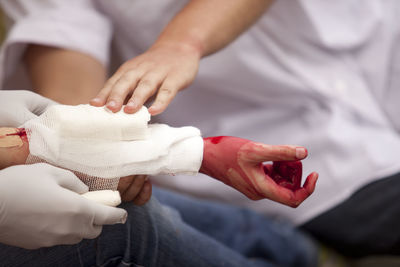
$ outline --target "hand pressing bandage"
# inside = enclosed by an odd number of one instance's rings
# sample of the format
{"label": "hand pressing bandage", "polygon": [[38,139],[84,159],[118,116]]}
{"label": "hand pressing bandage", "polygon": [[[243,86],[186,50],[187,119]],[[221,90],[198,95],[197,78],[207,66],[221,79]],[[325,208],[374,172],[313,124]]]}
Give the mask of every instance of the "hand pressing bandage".
{"label": "hand pressing bandage", "polygon": [[[30,154],[29,158],[47,162],[60,167],[74,171],[93,190],[106,189],[117,190],[119,177],[130,175],[149,175],[162,173],[173,174],[186,173],[195,174],[199,171],[217,179],[234,188],[254,200],[267,198],[295,208],[313,192],[318,175],[314,173],[309,175],[303,187],[300,187],[301,179],[301,162],[296,161],[306,157],[306,151],[303,147],[287,146],[270,146],[235,137],[214,137],[202,139],[199,130],[193,127],[174,128],[163,124],[148,124],[147,110],[143,108],[141,113],[119,116],[99,107],[91,107],[87,105],[75,106],[55,105],[39,117],[29,121],[24,125],[28,134]],[[273,161],[273,165],[263,163],[268,161]],[[304,152],[296,156],[296,150]],[[133,126],[135,130],[128,128]]]}

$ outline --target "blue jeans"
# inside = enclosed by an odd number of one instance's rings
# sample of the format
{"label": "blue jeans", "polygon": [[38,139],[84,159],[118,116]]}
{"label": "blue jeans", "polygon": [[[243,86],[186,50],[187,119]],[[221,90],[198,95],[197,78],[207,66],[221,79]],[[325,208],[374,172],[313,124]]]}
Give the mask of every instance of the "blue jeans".
{"label": "blue jeans", "polygon": [[[196,200],[166,191],[154,188],[153,198],[145,205],[141,207],[126,203],[121,206],[127,210],[129,215],[126,224],[105,226],[102,233],[98,238],[91,240],[84,240],[77,245],[69,246],[58,246],[30,251],[0,244],[0,266],[133,266],[241,266],[315,266],[317,259],[316,248],[309,239],[289,226],[275,223],[255,213],[244,209],[203,201]],[[163,205],[159,204],[158,198]]]}

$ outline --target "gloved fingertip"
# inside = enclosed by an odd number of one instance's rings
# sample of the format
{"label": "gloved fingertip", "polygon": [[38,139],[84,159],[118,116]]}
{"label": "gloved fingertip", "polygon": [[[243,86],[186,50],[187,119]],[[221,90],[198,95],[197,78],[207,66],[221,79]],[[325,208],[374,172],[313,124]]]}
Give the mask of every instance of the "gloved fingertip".
{"label": "gloved fingertip", "polygon": [[124,224],[126,223],[128,214],[127,214],[126,210],[125,212],[121,218],[119,222],[119,223]]}

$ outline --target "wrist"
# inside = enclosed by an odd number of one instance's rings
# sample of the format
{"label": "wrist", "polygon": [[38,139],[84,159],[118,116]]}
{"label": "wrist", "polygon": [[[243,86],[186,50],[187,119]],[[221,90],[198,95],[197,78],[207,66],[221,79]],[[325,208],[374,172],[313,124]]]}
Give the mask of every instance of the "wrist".
{"label": "wrist", "polygon": [[12,128],[0,127],[0,170],[11,166],[16,165],[25,164],[27,158],[29,154],[29,146],[25,130],[16,128]]}
{"label": "wrist", "polygon": [[238,152],[242,146],[250,141],[246,139],[228,136],[218,136],[214,137],[209,137],[203,138],[204,146],[203,159],[201,167],[200,172],[215,178],[219,180],[223,180],[223,178],[226,174],[228,170],[233,168],[238,165]]}
{"label": "wrist", "polygon": [[204,47],[200,41],[196,40],[193,38],[184,38],[168,39],[160,37],[160,39],[155,42],[149,49],[149,51],[162,48],[168,50],[178,51],[178,52],[192,55],[192,56],[197,58],[200,60],[203,56]]}

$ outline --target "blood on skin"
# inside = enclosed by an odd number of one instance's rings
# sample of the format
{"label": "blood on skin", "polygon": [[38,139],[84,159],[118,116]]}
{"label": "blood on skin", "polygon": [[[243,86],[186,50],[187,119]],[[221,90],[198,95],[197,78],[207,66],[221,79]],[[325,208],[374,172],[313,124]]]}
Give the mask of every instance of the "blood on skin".
{"label": "blood on skin", "polygon": [[292,207],[296,207],[311,194],[314,190],[318,174],[313,173],[308,176],[303,187],[301,187],[302,171],[302,163],[294,157],[288,157],[281,154],[274,154],[274,158],[287,158],[291,160],[287,161],[274,161],[273,164],[265,164],[266,161],[272,161],[268,154],[269,147],[265,145],[240,138],[228,136],[212,137],[204,138],[204,149],[203,160],[200,172],[217,179],[241,192],[251,199],[256,200],[266,198],[274,200]]}
{"label": "blood on skin", "polygon": [[[302,171],[302,165],[301,161],[276,161],[272,163],[274,164],[271,172],[265,165],[264,167],[264,172],[268,175],[279,185],[289,189],[293,191],[301,187]],[[213,144],[218,144],[224,139],[229,139],[231,138],[231,142],[235,141],[235,142],[239,141],[228,136],[218,136],[214,137],[208,137],[203,139],[208,140]],[[252,182],[247,181],[249,185]],[[230,185],[229,181],[225,182]],[[244,138],[239,140],[245,140]],[[246,179],[248,177],[242,177]],[[230,154],[231,152],[226,151]]]}
{"label": "blood on skin", "polygon": [[25,129],[18,129],[10,127],[0,127],[0,169],[16,165],[23,164],[26,162],[26,159],[29,154],[29,147],[28,140]]}
{"label": "blood on skin", "polygon": [[27,134],[25,128],[17,128],[16,130],[18,131],[15,133],[6,134],[5,136],[19,136],[22,140],[26,141],[27,139]]}
{"label": "blood on skin", "polygon": [[224,138],[226,138],[226,136],[218,136],[216,137],[208,137],[207,139],[211,141],[213,144],[217,144]]}
{"label": "blood on skin", "polygon": [[293,191],[301,187],[302,171],[302,165],[301,161],[274,161],[272,171],[264,166],[264,172],[268,175],[279,185],[289,189]]}
{"label": "blood on skin", "polygon": [[21,147],[23,144],[28,142],[26,132],[24,128],[16,128],[4,127],[0,127],[0,138],[1,142],[0,143],[0,147],[6,148],[9,147]]}
{"label": "blood on skin", "polygon": [[218,136],[216,137],[210,137],[204,138],[204,149],[203,160],[200,172],[201,172],[219,180],[228,185],[237,189],[240,188],[241,192],[252,199],[261,199],[265,197],[261,193],[257,191],[249,177],[244,172],[242,168],[238,164],[237,154],[240,148],[246,143],[250,142],[249,140],[228,136]]}

